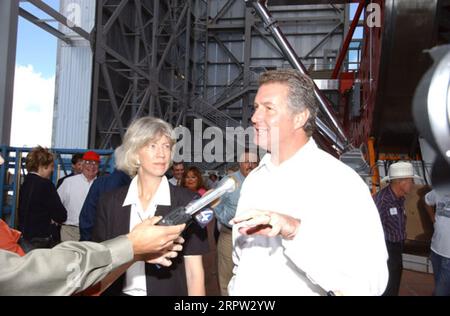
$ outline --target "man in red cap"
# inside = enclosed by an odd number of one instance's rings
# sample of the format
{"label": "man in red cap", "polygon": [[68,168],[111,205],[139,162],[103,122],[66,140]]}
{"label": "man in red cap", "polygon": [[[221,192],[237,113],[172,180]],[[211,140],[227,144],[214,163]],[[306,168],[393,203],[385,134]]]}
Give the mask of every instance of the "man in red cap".
{"label": "man in red cap", "polygon": [[58,193],[68,213],[67,221],[64,223],[61,229],[61,241],[80,241],[79,222],[79,216],[84,202],[89,191],[90,187],[96,178],[99,169],[100,155],[93,151],[87,151],[83,156],[83,162],[82,173],[67,179],[63,183],[58,189]]}
{"label": "man in red cap", "polygon": [[82,172],[85,176],[88,179],[93,181],[97,176],[99,163],[100,163],[100,155],[93,151],[88,151],[83,155],[83,159],[84,163],[83,165]]}

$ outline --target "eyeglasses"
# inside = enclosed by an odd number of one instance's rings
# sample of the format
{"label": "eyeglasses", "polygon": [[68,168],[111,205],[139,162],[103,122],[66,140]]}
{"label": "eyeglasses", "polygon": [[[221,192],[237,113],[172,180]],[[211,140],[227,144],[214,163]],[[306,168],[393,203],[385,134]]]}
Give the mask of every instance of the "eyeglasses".
{"label": "eyeglasses", "polygon": [[86,160],[88,161],[84,161],[85,164],[90,165],[95,165],[93,166],[100,164],[96,161]]}

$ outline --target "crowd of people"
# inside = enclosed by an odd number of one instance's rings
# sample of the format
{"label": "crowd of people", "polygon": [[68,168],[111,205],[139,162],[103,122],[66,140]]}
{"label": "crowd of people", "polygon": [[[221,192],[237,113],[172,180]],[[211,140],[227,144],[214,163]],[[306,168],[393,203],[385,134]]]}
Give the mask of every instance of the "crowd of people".
{"label": "crowd of people", "polygon": [[[203,227],[194,222],[187,226],[159,226],[158,221],[172,210],[214,190],[221,177],[182,162],[172,162],[175,141],[172,127],[161,119],[146,117],[135,120],[128,128],[121,146],[115,150],[116,169],[111,175],[98,175],[101,157],[93,150],[72,158],[72,174],[59,180],[56,188],[50,180],[54,165],[53,155],[47,148],[37,147],[27,156],[26,167],[28,172],[21,187],[19,201],[19,228],[25,241],[35,249],[26,254],[0,250],[0,283],[11,282],[8,287],[0,286],[0,294],[71,294],[81,291],[98,282],[120,265],[128,263],[127,269],[113,280],[103,294],[127,296],[164,295],[205,295],[205,269],[202,259],[209,251],[208,229],[216,229],[217,245],[218,281],[222,295],[398,295],[402,269],[402,255],[406,232],[405,197],[411,190],[415,176],[411,163],[401,162],[391,165],[385,181],[390,183],[372,197],[366,184],[356,172],[318,147],[312,137],[318,110],[312,79],[295,71],[283,69],[262,74],[254,103],[254,113],[251,119],[255,130],[255,144],[268,153],[261,159],[248,149],[239,157],[236,170],[224,176],[234,180],[237,189],[224,195],[211,206],[216,217],[214,226]],[[436,229],[432,245],[432,258],[436,281],[435,295],[450,295],[450,219],[450,198],[432,191],[425,198]],[[76,260],[81,264],[78,286],[68,285],[66,265]],[[56,278],[48,288],[38,285],[45,278]],[[51,262],[47,267],[41,262]]]}

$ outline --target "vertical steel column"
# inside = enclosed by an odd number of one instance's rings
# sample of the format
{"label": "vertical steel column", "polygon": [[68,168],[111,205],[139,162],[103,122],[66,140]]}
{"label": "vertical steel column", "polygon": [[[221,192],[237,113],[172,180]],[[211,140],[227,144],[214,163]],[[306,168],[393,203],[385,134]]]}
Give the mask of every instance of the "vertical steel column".
{"label": "vertical steel column", "polygon": [[0,119],[1,117],[0,138],[1,144],[9,145],[10,141],[13,100],[15,66],[17,39],[18,16],[19,10],[19,0],[9,0],[7,1],[0,1]]}
{"label": "vertical steel column", "polygon": [[[156,77],[154,78],[159,78],[159,73],[154,73],[158,70],[156,70],[158,62],[158,35],[157,37],[159,27],[160,5],[160,0],[154,0],[153,16],[152,27],[152,37],[151,56],[152,54],[151,63],[151,67],[150,69],[152,73],[150,75]],[[151,93],[149,107],[149,115],[154,115],[155,111],[155,103],[158,93],[158,87],[153,83],[149,83],[153,88],[151,89]]]}
{"label": "vertical steel column", "polygon": [[208,1],[206,1],[206,9],[205,30],[205,44],[204,42],[205,47],[204,66],[203,72],[204,70],[203,78],[204,82],[203,87],[203,94],[204,98],[207,98],[208,78],[208,69],[209,49],[209,27],[210,19],[209,21],[210,13],[210,6]]}
{"label": "vertical steel column", "polygon": [[191,27],[192,21],[192,0],[187,0],[188,9],[186,15],[187,13],[186,22],[186,28],[185,51],[185,58],[184,81],[184,85],[183,89],[184,99],[184,103],[185,111],[188,107],[190,102],[189,87],[189,82],[191,77],[190,73],[191,67],[190,68],[191,52],[191,37],[192,25]]}
{"label": "vertical steel column", "polygon": [[[134,34],[134,45],[133,60],[135,67],[139,67],[140,61],[140,43],[141,31],[143,34],[143,39],[145,36],[143,24],[141,27],[138,22],[141,17],[142,11],[140,10],[135,10],[135,19],[134,21],[136,30],[140,30],[140,32],[136,31]],[[134,118],[138,110],[138,99],[139,91],[138,93],[139,85],[139,75],[134,71],[132,78],[132,82],[133,90],[132,97],[131,116]]]}
{"label": "vertical steel column", "polygon": [[[250,84],[250,65],[251,61],[252,41],[252,30],[254,22],[252,13],[250,8],[246,7],[245,11],[245,23],[244,46],[244,76],[243,87],[248,87]],[[245,93],[242,99],[242,121],[241,123],[244,128],[247,128],[249,123],[250,117],[250,100],[249,93]]]}
{"label": "vertical steel column", "polygon": [[374,143],[375,143],[375,139],[374,137],[370,137],[368,141],[368,147],[369,161],[372,174],[372,187],[371,191],[373,195],[377,192],[377,186],[379,185],[380,181],[380,180],[377,163],[376,162],[376,155]]}
{"label": "vertical steel column", "polygon": [[99,93],[100,71],[101,73],[100,65],[105,61],[106,55],[105,57],[103,30],[103,1],[98,1],[96,8],[96,23],[95,42],[94,53],[93,76],[91,104],[90,129],[89,148],[96,148],[97,142],[97,117],[98,113]]}

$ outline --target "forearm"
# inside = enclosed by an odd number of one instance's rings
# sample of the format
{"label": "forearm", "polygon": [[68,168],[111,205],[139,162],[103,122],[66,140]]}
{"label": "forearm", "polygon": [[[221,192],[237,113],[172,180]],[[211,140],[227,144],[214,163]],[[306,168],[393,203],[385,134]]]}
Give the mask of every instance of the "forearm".
{"label": "forearm", "polygon": [[204,271],[202,261],[202,256],[186,256],[185,259],[185,265],[188,294],[190,296],[206,296],[205,288]]}
{"label": "forearm", "polygon": [[69,295],[87,288],[103,279],[109,272],[133,259],[132,243],[124,236],[101,244],[72,242],[63,243],[52,249],[38,249],[31,252],[23,258],[11,253],[0,251],[0,295]]}
{"label": "forearm", "polygon": [[435,212],[434,207],[429,205],[425,204],[425,207],[429,216],[430,219],[434,224],[435,220]]}
{"label": "forearm", "polygon": [[229,226],[229,222],[234,218],[235,214],[235,210],[233,210],[225,208],[216,208],[215,211],[216,216],[219,222],[223,225]]}

